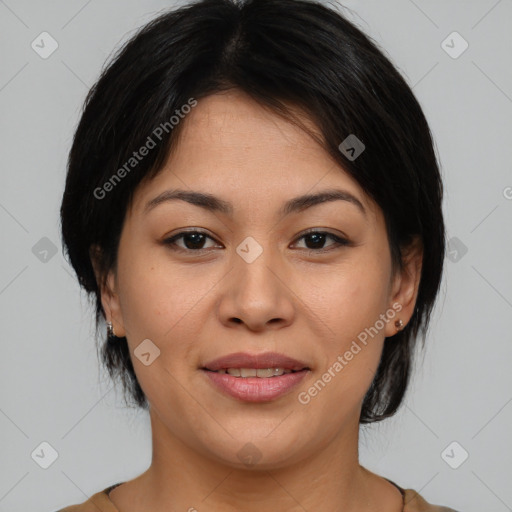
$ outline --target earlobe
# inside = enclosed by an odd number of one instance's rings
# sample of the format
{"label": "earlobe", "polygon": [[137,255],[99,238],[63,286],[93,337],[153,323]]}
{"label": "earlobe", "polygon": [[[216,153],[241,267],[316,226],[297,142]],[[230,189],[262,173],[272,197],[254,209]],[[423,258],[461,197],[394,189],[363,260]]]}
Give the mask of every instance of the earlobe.
{"label": "earlobe", "polygon": [[390,333],[386,332],[386,336],[392,336],[405,327],[409,321],[413,314],[420,284],[423,258],[423,246],[419,236],[415,236],[413,240],[402,252],[403,269],[398,271],[393,284],[393,290],[391,296],[391,305],[398,303],[402,307],[396,317],[396,321],[402,321],[402,326],[396,325],[394,321],[388,323]]}
{"label": "earlobe", "polygon": [[126,335],[123,321],[119,298],[116,285],[116,277],[114,271],[110,270],[106,280],[106,283],[102,291],[101,296],[103,307],[107,317],[107,322],[111,322],[113,331],[117,337],[123,337]]}
{"label": "earlobe", "polygon": [[102,250],[95,246],[90,249],[91,262],[93,266],[98,286],[100,289],[101,301],[106,321],[112,323],[112,327],[117,337],[124,337],[126,334],[123,321],[118,293],[117,294],[116,276],[114,270],[109,270],[105,279],[101,274],[99,264],[99,260]]}

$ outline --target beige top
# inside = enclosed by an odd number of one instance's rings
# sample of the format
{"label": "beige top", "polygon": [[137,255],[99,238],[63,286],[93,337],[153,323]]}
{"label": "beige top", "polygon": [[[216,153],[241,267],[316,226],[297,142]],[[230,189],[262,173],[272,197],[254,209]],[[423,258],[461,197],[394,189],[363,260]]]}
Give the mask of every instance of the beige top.
{"label": "beige top", "polygon": [[[93,495],[86,501],[81,504],[69,506],[56,512],[120,512],[109,498],[108,494],[111,490],[125,482],[120,482],[109,487]],[[391,483],[399,489],[403,497],[403,507],[402,512],[458,512],[453,509],[441,506],[432,505],[427,502],[415,491],[411,489],[403,489],[393,482],[387,479]]]}

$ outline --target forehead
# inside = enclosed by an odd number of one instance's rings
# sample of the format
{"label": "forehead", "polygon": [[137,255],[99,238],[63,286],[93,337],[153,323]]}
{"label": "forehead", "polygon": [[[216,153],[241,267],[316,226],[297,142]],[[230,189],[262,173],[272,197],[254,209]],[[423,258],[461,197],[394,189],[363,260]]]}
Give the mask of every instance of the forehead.
{"label": "forehead", "polygon": [[[277,202],[307,193],[313,193],[318,189],[341,187],[357,197],[368,211],[372,212],[375,206],[359,185],[310,134],[303,129],[264,107],[241,91],[232,90],[203,98],[182,121],[180,136],[161,171],[154,179],[140,187],[134,197],[134,208],[141,211],[152,196],[166,189],[187,189],[209,193],[229,199],[233,193],[240,195],[243,188],[253,201],[264,198],[267,204],[275,198]],[[301,123],[322,139],[321,132],[315,124],[297,109],[292,109],[300,118]]]}
{"label": "forehead", "polygon": [[[244,138],[251,139],[252,144],[258,139],[262,145],[275,143],[277,135],[279,144],[294,147],[298,145],[305,145],[311,150],[316,145],[303,130],[293,125],[288,121],[269,108],[259,103],[242,91],[233,89],[208,96],[199,100],[198,104],[186,118],[185,129],[187,138],[205,143],[213,141],[233,146],[233,140]],[[290,105],[286,105],[288,109],[301,119],[302,123],[321,137],[321,131],[302,111]],[[257,138],[251,135],[257,131]]]}

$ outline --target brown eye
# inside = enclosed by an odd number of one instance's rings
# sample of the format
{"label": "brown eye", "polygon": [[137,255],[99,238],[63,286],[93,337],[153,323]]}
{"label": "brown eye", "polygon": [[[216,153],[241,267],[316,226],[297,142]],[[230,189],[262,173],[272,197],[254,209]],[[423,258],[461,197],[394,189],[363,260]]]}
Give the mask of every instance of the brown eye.
{"label": "brown eye", "polygon": [[[346,239],[337,236],[333,234],[328,232],[318,231],[311,231],[302,235],[298,240],[304,239],[306,243],[305,249],[315,252],[324,252],[342,246],[350,245],[350,242]],[[329,248],[324,248],[325,241],[329,238],[335,242],[327,247]]]}
{"label": "brown eye", "polygon": [[[204,246],[206,239],[215,240],[205,233],[200,231],[183,231],[163,241],[167,245],[174,249],[188,251],[199,251],[207,249]],[[183,246],[178,245],[176,241],[183,238]]]}
{"label": "brown eye", "polygon": [[[179,250],[191,252],[201,252],[210,248],[204,246],[207,239],[215,241],[213,238],[204,232],[195,230],[196,231],[183,231],[163,241],[163,243],[169,246],[174,250]],[[309,231],[296,240],[305,240],[306,246],[304,249],[313,252],[326,252],[341,246],[346,246],[351,244],[347,239],[340,237],[328,232],[318,231]],[[323,247],[328,239],[334,241],[327,248]],[[175,243],[179,240],[182,240],[182,245]]]}

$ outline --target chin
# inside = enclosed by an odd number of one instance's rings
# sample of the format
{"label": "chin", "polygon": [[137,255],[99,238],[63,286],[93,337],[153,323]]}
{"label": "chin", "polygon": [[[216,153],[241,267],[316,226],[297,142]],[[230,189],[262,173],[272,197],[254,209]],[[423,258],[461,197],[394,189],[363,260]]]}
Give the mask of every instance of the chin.
{"label": "chin", "polygon": [[[245,435],[227,439],[225,436],[221,442],[211,439],[203,444],[209,453],[208,457],[233,468],[253,471],[277,469],[285,467],[298,462],[307,457],[307,451],[315,452],[314,445],[308,451],[308,447],[295,441],[300,438],[299,428],[296,435],[285,431],[279,433],[275,431],[270,438],[269,434],[272,430],[265,429],[261,431],[254,431],[249,434],[245,430]],[[226,430],[232,432],[231,428]],[[307,440],[301,439],[303,443]]]}

